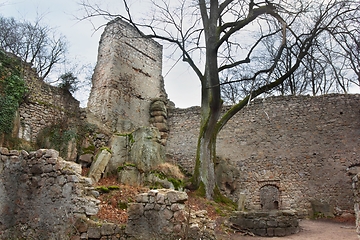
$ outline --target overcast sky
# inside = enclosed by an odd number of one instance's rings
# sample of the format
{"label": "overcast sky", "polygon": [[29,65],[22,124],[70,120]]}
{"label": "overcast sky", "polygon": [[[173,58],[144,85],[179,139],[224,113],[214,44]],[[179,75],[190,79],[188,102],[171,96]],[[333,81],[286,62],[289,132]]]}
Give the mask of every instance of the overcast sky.
{"label": "overcast sky", "polygon": [[[33,21],[40,15],[44,15],[42,22],[48,26],[56,28],[57,32],[65,35],[70,45],[68,59],[74,59],[82,63],[91,63],[95,66],[97,55],[98,44],[102,30],[95,32],[90,22],[86,21],[79,22],[75,16],[81,16],[81,7],[77,4],[78,0],[0,0],[0,14],[5,17],[14,17],[15,19]],[[183,108],[198,105],[200,105],[200,83],[190,68],[184,63],[180,61],[168,74],[168,72],[173,63],[164,58],[163,75],[165,78],[165,86],[169,99],[175,103],[177,107]],[[110,4],[114,4],[114,8],[121,8],[122,1],[118,0],[106,0]],[[82,102],[82,106],[86,101],[88,95],[82,94],[75,97]],[[98,19],[95,24],[98,25],[107,21]],[[141,2],[141,0],[134,0],[133,2]],[[166,56],[166,49],[164,49],[164,56]]]}
{"label": "overcast sky", "polygon": [[[90,63],[95,66],[97,55],[98,44],[102,30],[95,32],[91,23],[87,21],[78,21],[75,16],[82,16],[81,6],[77,3],[81,0],[0,0],[0,14],[5,17],[14,17],[15,19],[33,21],[40,15],[44,15],[42,22],[48,26],[56,28],[56,31],[66,36],[70,45],[68,58],[75,61],[85,64]],[[200,105],[200,83],[196,76],[186,63],[180,61],[172,68],[174,61],[170,61],[165,57],[170,55],[164,47],[163,74],[165,81],[165,88],[168,94],[169,99],[175,103],[177,107],[183,108],[193,106]],[[122,0],[91,0],[99,3],[103,7],[110,9],[114,12],[119,12],[123,11]],[[131,9],[137,9],[146,8],[143,0],[131,0]],[[75,96],[85,107],[88,96],[80,92],[80,94]],[[107,21],[98,19],[95,22],[96,27]],[[350,92],[359,92],[359,87],[353,87]]]}

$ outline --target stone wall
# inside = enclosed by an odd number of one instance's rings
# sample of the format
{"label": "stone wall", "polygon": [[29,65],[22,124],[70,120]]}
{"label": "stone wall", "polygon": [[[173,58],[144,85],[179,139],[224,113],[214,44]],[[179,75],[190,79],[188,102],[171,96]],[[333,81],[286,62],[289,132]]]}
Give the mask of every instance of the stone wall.
{"label": "stone wall", "polygon": [[33,152],[10,150],[0,147],[0,239],[37,239],[42,240],[55,239],[69,239],[75,230],[74,225],[78,218],[85,218],[97,214],[99,201],[89,195],[92,191],[92,183],[90,179],[81,176],[81,168],[78,164],[60,159],[58,151],[41,149]]}
{"label": "stone wall", "polygon": [[129,217],[125,232],[130,236],[140,240],[141,239],[158,240],[162,239],[166,240],[175,239],[215,239],[214,229],[215,227],[215,222],[207,219],[206,211],[190,212],[186,209],[185,202],[187,201],[188,197],[186,193],[167,189],[161,189],[157,190],[150,190],[149,192],[140,194],[136,197],[136,202],[131,204],[128,208]]}
{"label": "stone wall", "polygon": [[[278,97],[256,100],[232,118],[220,133],[217,142],[217,154],[222,160],[218,168],[217,172],[221,177],[218,182],[224,192],[237,202],[240,195],[245,196],[245,209],[261,209],[260,189],[268,185],[276,187],[279,191],[279,201],[278,205],[280,209],[298,209],[300,214],[311,214],[311,201],[316,200],[338,208],[348,210],[353,208],[353,200],[351,188],[351,180],[347,174],[346,170],[348,166],[359,162],[360,137],[360,95],[339,95],[334,94],[316,97],[305,96],[289,97]],[[169,134],[167,144],[167,154],[169,159],[178,163],[189,172],[193,171],[200,117],[198,106],[187,109],[172,109],[168,115]]]}
{"label": "stone wall", "polygon": [[259,236],[274,237],[282,237],[300,232],[299,219],[295,211],[287,210],[281,210],[279,211],[261,211],[239,212],[234,212],[229,221],[234,225],[231,227],[249,231]]}
{"label": "stone wall", "polygon": [[359,240],[360,238],[360,181],[359,183],[360,177],[360,172],[359,172],[353,176],[352,181],[353,181],[352,185],[354,193],[354,208],[356,219],[356,232]]}
{"label": "stone wall", "polygon": [[14,132],[16,132],[19,138],[29,141],[34,142],[39,132],[46,127],[56,123],[65,122],[70,118],[79,117],[80,113],[79,101],[76,100],[68,91],[46,84],[43,80],[39,78],[35,71],[25,64],[25,72],[24,77],[28,92],[24,102],[20,106],[18,112],[18,116],[16,120]]}
{"label": "stone wall", "polygon": [[153,40],[141,37],[141,34],[128,24],[119,19],[117,19],[108,23],[101,37],[99,48],[98,60],[93,77],[93,83],[88,103],[88,119],[100,126],[104,127],[112,132],[128,133],[141,126],[149,126],[149,109],[153,98],[166,97],[161,74],[162,68],[162,46]]}

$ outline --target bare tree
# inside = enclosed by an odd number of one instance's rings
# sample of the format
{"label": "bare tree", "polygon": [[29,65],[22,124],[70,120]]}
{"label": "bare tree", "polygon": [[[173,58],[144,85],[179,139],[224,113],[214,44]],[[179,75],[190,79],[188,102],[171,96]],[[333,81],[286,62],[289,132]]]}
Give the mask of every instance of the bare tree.
{"label": "bare tree", "polygon": [[57,36],[54,30],[46,26],[41,26],[41,18],[39,18],[33,23],[25,21],[21,22],[17,21],[13,18],[5,18],[0,16],[0,48],[6,51],[14,54],[21,58],[25,62],[30,63],[36,69],[39,76],[45,79],[54,68],[55,65],[63,62],[65,58],[65,54],[67,51],[67,43],[64,36]]}
{"label": "bare tree", "polygon": [[[181,0],[177,1],[155,0],[151,1],[153,7],[151,17],[143,21],[138,20],[131,12],[127,1],[123,0],[126,11],[125,15],[114,14],[84,0],[81,4],[87,12],[84,19],[96,16],[119,17],[133,25],[145,37],[155,38],[174,45],[179,49],[183,60],[189,64],[198,77],[201,83],[201,122],[198,140],[195,169],[192,181],[194,188],[204,188],[207,198],[211,198],[220,193],[215,181],[214,164],[216,157],[216,139],[219,132],[229,120],[233,116],[253,99],[262,94],[286,84],[286,80],[291,79],[301,66],[306,67],[305,60],[309,58],[315,60],[317,51],[312,50],[314,45],[322,43],[324,34],[328,32],[334,33],[342,27],[342,23],[352,22],[359,12],[357,1],[349,0],[331,0],[327,1],[303,0],[284,1],[280,0],[271,1],[253,0]],[[241,83],[239,90],[243,91],[244,97],[223,114],[222,110],[223,102],[221,92],[222,87],[234,83]],[[288,81],[292,86],[293,91],[298,89],[294,81]],[[264,47],[271,39],[271,46]],[[221,77],[225,77],[225,81],[221,82]]]}

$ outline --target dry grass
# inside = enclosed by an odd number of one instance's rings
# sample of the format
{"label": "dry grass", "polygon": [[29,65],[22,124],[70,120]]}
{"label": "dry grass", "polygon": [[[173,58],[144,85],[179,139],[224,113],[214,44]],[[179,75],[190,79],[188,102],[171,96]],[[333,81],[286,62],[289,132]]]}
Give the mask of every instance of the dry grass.
{"label": "dry grass", "polygon": [[179,167],[170,163],[162,163],[164,164],[160,164],[156,169],[156,170],[161,172],[165,174],[168,177],[170,177],[181,180],[184,180],[185,178],[184,174],[182,173]]}

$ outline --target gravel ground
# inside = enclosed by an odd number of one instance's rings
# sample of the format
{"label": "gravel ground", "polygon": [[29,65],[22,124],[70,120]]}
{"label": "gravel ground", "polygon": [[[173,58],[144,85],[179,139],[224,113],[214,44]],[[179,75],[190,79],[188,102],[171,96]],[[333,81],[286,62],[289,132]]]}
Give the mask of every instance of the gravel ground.
{"label": "gravel ground", "polygon": [[300,232],[296,234],[284,237],[271,237],[273,238],[264,237],[241,236],[241,234],[234,234],[217,236],[217,239],[222,240],[264,240],[268,239],[275,240],[359,240],[356,233],[355,225],[347,223],[339,223],[330,221],[322,220],[301,220],[300,224],[301,228]]}

